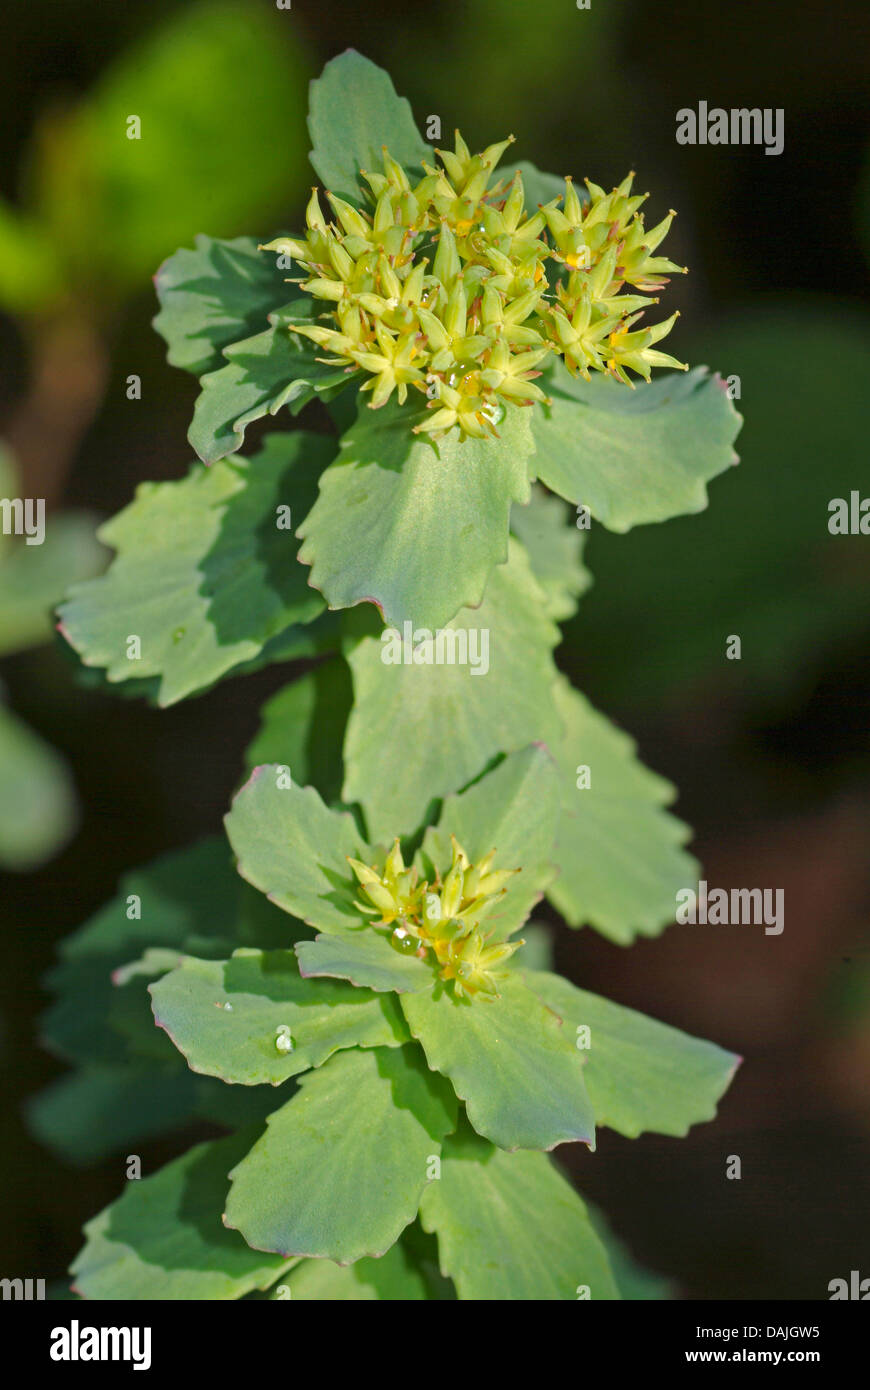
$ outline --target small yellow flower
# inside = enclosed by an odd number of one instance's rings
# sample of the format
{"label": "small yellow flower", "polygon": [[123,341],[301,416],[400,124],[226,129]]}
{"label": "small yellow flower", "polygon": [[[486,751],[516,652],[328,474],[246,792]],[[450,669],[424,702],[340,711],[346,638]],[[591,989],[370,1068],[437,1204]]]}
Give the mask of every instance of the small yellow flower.
{"label": "small yellow flower", "polygon": [[505,895],[509,882],[519,870],[494,870],[495,850],[473,865],[455,837],[451,837],[453,859],[443,879],[437,874],[435,883],[419,882],[416,870],[405,867],[398,839],[387,856],[381,871],[354,859],[348,859],[366,900],[355,905],[378,926],[393,926],[392,943],[400,953],[414,953],[424,959],[430,951],[443,982],[453,982],[455,995],[471,1000],[477,993],[488,998],[498,998],[498,981],[505,975],[501,967],[524,942],[493,942],[478,928],[482,919]]}
{"label": "small yellow flower", "polygon": [[427,408],[411,428],[437,438],[457,428],[461,439],[493,436],[508,405],[530,407],[549,398],[536,381],[552,356],[560,356],[571,373],[603,372],[631,386],[630,370],[649,381],[651,368],[685,366],[652,346],[669,333],[676,315],[653,327],[634,328],[644,310],[658,299],[622,290],[659,291],[669,275],[684,269],[655,253],[671,226],[673,212],[647,232],[640,209],[646,197],[632,194],[633,172],[611,193],[587,181],[584,199],[568,177],[563,195],[529,212],[521,174],[499,181],[495,171],[513,136],[473,155],[457,131],[453,150],[437,150],[440,168],[424,164],[424,177],[415,184],[384,146],[381,172],[363,172],[373,200],[369,212],[326,192],[333,219],[328,222],[315,189],[306,208],[306,236],[278,238],[261,249],[291,256],[305,272],[295,283],[325,307],[322,324],[292,323],[287,326],[333,354],[329,361],[366,375],[371,408],[380,409],[394,394],[403,405],[412,389],[428,397]]}

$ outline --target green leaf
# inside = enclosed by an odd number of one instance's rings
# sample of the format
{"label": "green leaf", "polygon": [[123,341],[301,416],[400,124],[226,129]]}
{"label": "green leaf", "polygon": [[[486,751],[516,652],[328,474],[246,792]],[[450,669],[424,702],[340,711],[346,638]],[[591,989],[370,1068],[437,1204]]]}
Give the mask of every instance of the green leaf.
{"label": "green leaf", "polygon": [[[260,952],[248,949],[235,952],[229,961],[209,961],[189,957],[150,987],[155,1020],[184,1056],[192,1070],[232,1084],[253,1085],[264,1084],[279,1085],[289,1077],[319,1066],[338,1049],[352,1047],[398,1046],[408,1038],[401,1014],[390,996],[380,997],[335,981],[303,981],[293,951]],[[291,1037],[293,1051],[281,1052],[276,1043],[282,1030]]]}
{"label": "green leaf", "polygon": [[343,773],[341,747],[353,696],[349,669],[343,659],[339,658],[324,663],[283,688],[264,705],[260,714],[260,730],[244,754],[248,770],[265,763],[287,765],[297,783],[314,785],[328,804],[339,800]]}
{"label": "green leaf", "polygon": [[320,78],[311,83],[308,127],[313,146],[310,157],[313,167],[327,190],[357,205],[361,203],[360,188],[368,188],[359,178],[359,170],[382,172],[382,146],[386,145],[392,157],[405,167],[422,173],[422,160],[432,157],[432,151],[418,132],[408,100],[398,97],[388,74],[353,49],[349,49],[326,65]]}
{"label": "green leaf", "polygon": [[279,907],[326,932],[360,929],[365,917],[354,904],[358,886],[347,863],[349,857],[372,863],[372,852],[358,833],[350,813],[328,810],[313,787],[281,786],[282,767],[259,766],[237,796],[225,821],[227,834],[238,860],[239,873]]}
{"label": "green leaf", "polygon": [[260,1089],[231,1088],[216,1080],[193,1075],[176,1053],[177,1064],[170,1070],[152,1065],[92,1065],[64,1075],[27,1102],[27,1118],[30,1129],[41,1143],[75,1165],[90,1165],[109,1156],[131,1152],[131,1145],[173,1134],[199,1120],[231,1128],[264,1119],[274,1100],[273,1092]]}
{"label": "green leaf", "polygon": [[323,593],[331,609],[372,601],[380,608],[385,621],[401,629],[404,621],[436,630],[448,624],[462,606],[480,604],[492,567],[507,559],[509,518],[512,502],[525,502],[530,494],[528,468],[533,446],[528,410],[510,406],[500,428],[501,439],[459,441],[457,429],[435,444],[411,433],[418,414],[413,407],[390,403],[377,412],[365,407],[341,442],[340,455],[321,477],[319,498],[297,533],[305,540],[299,555],[311,568],[310,582]]}
{"label": "green leaf", "polygon": [[580,1056],[558,1019],[525,985],[514,970],[500,983],[501,997],[493,1000],[459,1001],[441,985],[430,993],[400,995],[400,1001],[413,1036],[422,1044],[430,1068],[449,1077],[459,1099],[466,1103],[468,1118],[475,1130],[502,1148],[551,1149],[562,1142],[594,1142],[594,1117],[583,1081]]}
{"label": "green leaf", "polygon": [[313,317],[314,307],[311,300],[300,299],[268,315],[270,327],[223,349],[226,364],[204,375],[187,439],[202,461],[212,464],[242,447],[248,425],[289,405],[294,415],[316,395],[342,388],[347,379],[343,369],[337,371],[317,359],[322,350],[306,338],[291,333],[287,321]]}
{"label": "green leaf", "polygon": [[426,830],[421,852],[423,873],[431,883],[436,869],[444,873],[451,863],[451,834],[455,836],[474,864],[495,848],[494,868],[522,870],[510,883],[504,899],[486,915],[483,927],[497,939],[507,938],[521,927],[556,872],[551,859],[559,806],[559,788],[556,767],[546,750],[538,746],[505,757],[501,764],[465,792],[445,799],[438,825]]}
{"label": "green leaf", "polygon": [[305,1260],[298,1265],[284,1282],[289,1289],[293,1301],[415,1301],[429,1299],[426,1281],[402,1242],[398,1241],[379,1259],[364,1258],[351,1265],[341,1266],[327,1260]]}
{"label": "green leaf", "polygon": [[148,1178],[128,1182],[125,1193],[85,1227],[86,1244],[71,1267],[77,1291],[89,1300],[234,1300],[254,1289],[267,1288],[288,1265],[279,1257],[248,1248],[238,1234],[221,1225],[221,1212],[230,1169],[244,1153],[252,1135],[244,1133],[213,1143],[198,1145]]}
{"label": "green leaf", "polygon": [[[82,1062],[117,1062],[120,1057],[139,1058],[156,1056],[174,1062],[178,1056],[154,1025],[143,981],[174,966],[185,953],[220,960],[240,944],[287,945],[308,929],[291,920],[240,879],[233,868],[224,837],[215,837],[124,876],[117,896],[60,946],[60,961],[46,978],[49,988],[59,996],[40,1021],[40,1040],[58,1056]],[[144,953],[143,964],[131,966]]]}
{"label": "green leaf", "polygon": [[577,528],[563,502],[536,485],[527,506],[514,506],[511,515],[511,529],[527,550],[535,577],[549,596],[547,615],[555,622],[563,622],[576,612],[579,598],[592,583],[592,576],[582,562],[585,533]]}
{"label": "green leaf", "polygon": [[[546,616],[547,598],[533,574],[520,543],[512,541],[509,564],[493,569],[481,607],[460,612],[446,630],[459,636],[444,639],[443,655],[450,656],[449,640],[461,657],[463,641],[474,664],[411,664],[412,648],[365,636],[348,656],[353,675],[355,699],[346,732],[344,800],[362,805],[370,835],[375,839],[412,832],[423,820],[433,801],[477,778],[496,755],[521,748],[536,740],[551,742],[559,736],[559,724],[552,711],[551,685],[556,674],[551,652],[560,634]],[[387,664],[383,657],[397,654],[402,664]],[[424,649],[430,660],[438,655],[437,645]],[[402,750],[400,757],[386,757],[388,749]]]}
{"label": "green leaf", "polygon": [[161,310],[152,323],[167,343],[169,363],[198,375],[223,367],[222,350],[262,328],[269,314],[287,301],[286,277],[276,267],[275,257],[258,250],[257,239],[245,237],[224,241],[202,235],[195,237],[195,250],[181,249],[164,262],[154,279]]}
{"label": "green leaf", "polygon": [[340,936],[328,935],[318,936],[313,942],[299,942],[296,951],[301,975],[306,978],[326,976],[349,981],[356,986],[363,986],[374,991],[416,992],[432,986],[433,978],[431,966],[414,956],[403,956],[393,949],[384,933],[371,927],[356,934],[345,933]]}
{"label": "green leaf", "polygon": [[21,872],[33,869],[58,852],[73,834],[77,819],[75,790],[66,764],[55,750],[4,705],[0,703],[0,868]]}
{"label": "green leaf", "polygon": [[456,1124],[455,1100],[445,1087],[427,1071],[416,1048],[349,1052],[334,1056],[325,1066],[302,1077],[296,1097],[269,1117],[266,1133],[233,1172],[225,1219],[229,1227],[240,1230],[251,1246],[284,1254],[327,1258],[342,1264],[385,1253],[415,1216],[427,1181],[431,1158],[439,1156],[442,1137]]}
{"label": "green leaf", "polygon": [[[268,642],[295,624],[307,624],[323,610],[322,600],[307,584],[304,570],[296,562],[297,545],[291,528],[278,526],[289,506],[293,518],[307,510],[319,472],[331,453],[328,438],[299,433],[271,435],[253,459],[231,458],[209,469],[196,464],[186,478],[175,482],[140,485],[134,501],[100,530],[100,537],[119,552],[105,575],[73,589],[60,611],[62,631],[87,665],[104,668],[110,683],[159,676],[159,704],[167,706],[214,683],[240,663],[259,657]],[[128,658],[128,638],[140,637],[141,658]]]}
{"label": "green leaf", "polygon": [[732,447],[742,422],[719,379],[700,367],[686,374],[671,373],[633,390],[600,375],[590,382],[574,377],[559,363],[547,384],[553,405],[531,411],[537,477],[572,504],[588,506],[592,516],[612,531],[623,532],[638,524],[663,521],[675,516],[702,511],[707,505],[706,484],[737,460]]}
{"label": "green leaf", "polygon": [[730,1083],[740,1060],[735,1054],[603,998],[581,990],[559,975],[531,970],[525,974],[526,983],[542,1001],[561,1016],[567,1036],[576,1037],[581,1026],[589,1029],[589,1046],[579,1052],[584,1062],[584,1078],[598,1125],[611,1127],[631,1139],[647,1131],[684,1138],[691,1126],[715,1117],[717,1104]]}
{"label": "green leaf", "polygon": [[592,1301],[620,1299],[607,1254],[593,1228],[586,1207],[546,1155],[535,1153],[504,1153],[465,1130],[445,1144],[440,1181],[431,1184],[421,1199],[421,1220],[426,1230],[437,1234],[442,1272],[454,1280],[460,1300],[501,1301],[576,1300],[583,1285]]}
{"label": "green leaf", "polygon": [[[676,794],[668,782],[647,770],[636,758],[634,742],[602,716],[565,679],[559,679],[554,690],[555,705],[566,729],[562,741],[553,750],[560,770],[562,809],[554,858],[561,871],[546,894],[572,927],[587,923],[618,944],[629,944],[636,935],[655,935],[674,920],[677,891],[697,879],[698,865],[682,847],[692,832],[664,809]],[[590,786],[578,787],[584,767],[589,769]]]}
{"label": "green leaf", "polygon": [[99,573],[106,561],[106,553],[96,540],[94,518],[82,513],[67,513],[47,518],[43,544],[31,546],[23,540],[3,550],[0,562],[0,656],[51,640],[53,630],[51,612],[70,584],[81,582]]}

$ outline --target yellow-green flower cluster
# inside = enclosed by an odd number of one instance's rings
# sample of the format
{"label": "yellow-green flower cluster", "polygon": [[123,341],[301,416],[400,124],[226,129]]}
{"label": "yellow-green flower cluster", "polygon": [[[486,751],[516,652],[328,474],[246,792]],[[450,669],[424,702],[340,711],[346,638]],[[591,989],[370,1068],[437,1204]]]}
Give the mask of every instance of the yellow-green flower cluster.
{"label": "yellow-green flower cluster", "polygon": [[392,941],[397,950],[426,959],[431,951],[443,981],[453,981],[455,993],[463,998],[498,997],[497,981],[505,975],[499,967],[525,942],[494,942],[479,928],[480,921],[506,893],[508,881],[520,870],[493,870],[494,850],[474,865],[455,838],[451,837],[453,862],[442,880],[439,872],[433,885],[420,881],[416,868],[405,867],[398,839],[390,851],[381,872],[355,859],[348,859],[366,900],[355,905],[373,920],[373,926],[393,926]]}
{"label": "yellow-green flower cluster", "polygon": [[[473,156],[457,131],[454,151],[439,151],[440,169],[424,164],[424,177],[414,185],[384,147],[382,173],[365,173],[374,209],[368,213],[327,192],[334,219],[327,222],[315,189],[307,209],[305,239],[279,238],[260,248],[295,258],[308,272],[298,283],[307,294],[330,305],[324,324],[292,323],[289,331],[305,335],[350,372],[367,372],[372,408],[383,406],[395,392],[403,404],[411,387],[428,397],[429,414],[415,428],[438,437],[458,425],[462,438],[494,434],[507,404],[529,405],[548,399],[536,379],[555,353],[571,372],[589,378],[592,371],[605,372],[630,386],[629,369],[649,381],[652,366],[686,367],[654,346],[669,333],[677,315],[650,328],[635,327],[669,273],[683,268],[654,254],[670,227],[674,213],[648,231],[638,210],[646,198],[632,195],[633,173],[610,193],[587,182],[588,197],[582,201],[569,178],[563,195],[528,214],[521,174],[489,186],[497,165],[513,136]],[[621,293],[626,285],[642,293]]]}

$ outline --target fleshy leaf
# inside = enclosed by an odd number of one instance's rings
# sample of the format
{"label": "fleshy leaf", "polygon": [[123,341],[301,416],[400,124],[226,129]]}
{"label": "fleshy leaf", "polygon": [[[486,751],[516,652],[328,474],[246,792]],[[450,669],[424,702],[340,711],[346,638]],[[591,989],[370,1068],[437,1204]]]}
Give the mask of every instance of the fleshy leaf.
{"label": "fleshy leaf", "polygon": [[[240,950],[226,961],[207,961],[189,957],[150,987],[155,1019],[195,1071],[237,1085],[279,1084],[289,1077],[319,1066],[338,1049],[349,1047],[398,1046],[409,1038],[402,1018],[391,996],[380,997],[336,981],[303,981],[293,952]],[[291,1051],[278,1048],[281,1030],[291,1043]]]}
{"label": "fleshy leaf", "polygon": [[[444,638],[444,655],[451,654],[446,641],[466,642],[469,655],[478,657],[478,670],[463,664],[404,664],[388,664],[382,659],[391,649],[383,640],[365,636],[347,657],[353,673],[355,701],[346,732],[344,800],[361,803],[372,838],[412,832],[422,821],[432,801],[456,790],[481,774],[492,758],[538,740],[554,742],[561,729],[553,713],[551,691],[556,672],[551,653],[560,634],[545,616],[547,598],[534,576],[521,544],[511,541],[509,564],[493,569],[480,609],[463,609],[445,630],[457,638]],[[403,756],[385,761],[386,749],[401,748]],[[430,646],[429,657],[438,656],[438,648]],[[479,659],[488,653],[488,671]]]}
{"label": "fleshy leaf", "polygon": [[[566,729],[563,739],[553,750],[560,771],[562,810],[554,856],[561,872],[547,890],[548,897],[572,927],[588,923],[615,942],[627,945],[637,935],[655,935],[674,919],[677,890],[698,878],[697,862],[682,848],[691,831],[664,809],[675,794],[671,785],[638,762],[633,741],[592,708],[582,695],[561,678],[555,686],[555,705]],[[589,769],[590,786],[578,787],[585,767]]]}
{"label": "fleshy leaf", "polygon": [[325,932],[364,929],[365,915],[353,904],[359,888],[346,860],[352,857],[370,863],[372,852],[357,831],[351,814],[329,810],[314,789],[280,785],[285,776],[281,765],[258,767],[236,798],[224,823],[243,878],[268,895],[271,902]]}
{"label": "fleshy leaf", "polygon": [[550,1149],[563,1142],[580,1141],[591,1145],[594,1140],[594,1118],[583,1080],[580,1056],[556,1015],[539,1001],[514,970],[499,985],[502,997],[492,1000],[459,1001],[443,985],[428,993],[401,995],[400,1002],[413,1035],[422,1044],[429,1066],[449,1078],[459,1099],[466,1103],[468,1118],[475,1130],[503,1149]]}
{"label": "fleshy leaf", "polygon": [[421,1199],[421,1221],[426,1230],[437,1234],[442,1272],[454,1280],[460,1300],[499,1301],[577,1300],[584,1285],[592,1301],[620,1298],[605,1250],[594,1229],[583,1202],[545,1154],[525,1152],[505,1153],[465,1130],[445,1143],[440,1181],[430,1185]]}
{"label": "fleshy leaf", "polygon": [[221,1210],[228,1184],[228,1173],[250,1144],[252,1133],[244,1133],[212,1143],[196,1146],[151,1176],[129,1183],[124,1194],[85,1227],[87,1242],[71,1267],[77,1290],[88,1300],[235,1300],[251,1290],[268,1287],[288,1264],[279,1257],[248,1248],[240,1236],[221,1225]]}
{"label": "fleshy leaf", "polygon": [[707,505],[706,484],[737,460],[732,446],[742,423],[720,380],[701,367],[685,374],[671,373],[631,389],[599,374],[590,382],[574,377],[559,363],[546,384],[553,403],[531,411],[537,477],[573,505],[588,506],[592,516],[612,531],[623,532],[638,524],[662,521],[675,516],[702,511]]}
{"label": "fleshy leaf", "polygon": [[345,373],[316,360],[320,351],[309,339],[290,332],[286,321],[313,317],[314,308],[310,299],[298,300],[268,315],[269,328],[224,348],[225,365],[204,375],[187,439],[201,460],[211,464],[241,448],[248,425],[269,415],[273,416],[287,404],[294,415],[316,395],[339,389],[346,383]]}
{"label": "fleshy leaf", "polygon": [[459,441],[458,429],[435,443],[414,435],[411,428],[419,414],[409,402],[404,408],[392,402],[376,411],[363,407],[355,424],[342,439],[339,457],[321,476],[319,497],[297,533],[304,539],[299,558],[311,567],[310,582],[323,593],[331,609],[369,601],[378,605],[386,622],[400,628],[406,621],[434,631],[448,624],[462,606],[480,604],[492,567],[507,559],[509,518],[512,504],[529,500],[528,466],[534,448],[528,410],[510,406],[499,428],[501,439]]}
{"label": "fleshy leaf", "polygon": [[260,729],[246,751],[246,764],[249,769],[266,762],[288,766],[297,783],[314,785],[328,804],[339,799],[343,773],[341,746],[353,696],[349,669],[343,659],[339,658],[323,663],[279,691],[262,707]]}
{"label": "fleshy leaf", "polygon": [[456,1101],[441,1081],[428,1072],[417,1049],[347,1051],[300,1079],[298,1095],[270,1116],[265,1134],[233,1172],[225,1223],[241,1232],[252,1247],[285,1254],[324,1257],[342,1264],[385,1253],[416,1215],[421,1195],[429,1179],[430,1159],[439,1156],[442,1138],[456,1126]]}
{"label": "fleshy leaf", "polygon": [[536,485],[527,506],[514,506],[511,515],[511,528],[528,553],[534,575],[550,598],[546,614],[555,622],[564,622],[576,612],[578,599],[592,583],[592,577],[582,561],[585,532],[577,528],[564,503]]}
{"label": "fleshy leaf", "polygon": [[528,985],[544,1002],[562,1016],[567,1035],[578,1038],[581,1026],[589,1029],[588,1047],[579,1051],[584,1063],[584,1077],[597,1124],[614,1128],[630,1139],[648,1131],[684,1138],[691,1126],[715,1117],[717,1104],[732,1079],[740,1058],[722,1048],[596,995],[581,990],[559,975],[529,970],[525,977]]}
{"label": "fleshy leaf", "polygon": [[421,991],[432,985],[433,975],[431,966],[414,956],[403,956],[393,949],[383,931],[370,928],[355,934],[323,935],[310,942],[300,942],[296,951],[301,975],[307,979],[324,976],[349,981],[377,992],[396,991],[400,993]]}
{"label": "fleshy leaf", "polygon": [[349,49],[326,65],[320,77],[311,83],[308,127],[313,144],[310,157],[313,167],[327,190],[357,205],[362,202],[360,170],[382,172],[382,147],[386,144],[392,157],[405,167],[422,172],[422,159],[432,159],[432,150],[423,140],[417,128],[407,99],[398,97],[388,74],[353,49]]}
{"label": "fleshy leaf", "polygon": [[533,747],[508,756],[492,771],[460,795],[446,798],[437,827],[427,829],[421,850],[422,874],[431,882],[438,867],[443,874],[451,861],[451,835],[455,836],[473,864],[495,849],[494,870],[518,868],[522,871],[511,880],[503,900],[488,912],[482,924],[485,932],[500,940],[519,930],[555,873],[552,856],[559,805],[559,788],[556,767],[545,748]]}
{"label": "fleshy leaf", "polygon": [[398,1241],[380,1259],[364,1258],[351,1265],[342,1266],[327,1260],[305,1260],[296,1266],[285,1282],[293,1301],[415,1301],[429,1299],[426,1281],[402,1242]]}
{"label": "fleshy leaf", "polygon": [[167,342],[169,363],[198,375],[223,367],[222,349],[263,329],[269,314],[287,301],[286,276],[277,268],[274,255],[259,251],[256,238],[242,237],[225,241],[202,235],[195,238],[195,250],[180,249],[161,266],[154,280],[161,308],[152,325]]}
{"label": "fleshy leaf", "polygon": [[[100,530],[100,537],[119,552],[105,575],[73,589],[60,611],[62,631],[87,665],[105,668],[109,682],[160,676],[159,703],[165,706],[209,686],[239,664],[258,657],[268,642],[295,624],[307,624],[324,610],[321,599],[307,584],[305,572],[297,563],[291,520],[306,511],[332,447],[328,438],[305,433],[271,435],[253,459],[232,458],[207,470],[198,464],[180,481],[141,485],[133,502]],[[130,659],[128,638],[140,638],[141,658]],[[291,508],[290,526],[280,528],[284,508]]]}

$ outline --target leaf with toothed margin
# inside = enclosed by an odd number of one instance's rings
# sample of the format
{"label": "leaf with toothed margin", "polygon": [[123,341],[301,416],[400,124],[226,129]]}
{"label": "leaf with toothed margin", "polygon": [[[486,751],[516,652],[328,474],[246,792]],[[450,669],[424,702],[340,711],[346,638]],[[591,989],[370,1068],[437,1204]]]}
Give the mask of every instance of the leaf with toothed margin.
{"label": "leaf with toothed margin", "polygon": [[510,406],[499,428],[500,439],[460,441],[457,428],[435,443],[411,431],[422,415],[410,401],[403,407],[393,401],[376,411],[363,406],[354,425],[342,438],[339,456],[321,477],[319,497],[297,533],[304,540],[299,560],[311,566],[310,583],[322,592],[330,608],[342,608],[366,601],[378,605],[386,622],[400,628],[407,621],[434,631],[449,623],[463,606],[480,604],[492,568],[507,559],[511,504],[529,500],[529,465],[534,448],[528,409]]}
{"label": "leaf with toothed margin", "polygon": [[311,83],[308,125],[313,147],[309,159],[327,190],[356,205],[362,204],[361,190],[369,187],[359,176],[360,170],[381,173],[383,145],[400,165],[422,175],[422,160],[432,158],[432,150],[424,141],[416,126],[409,102],[397,95],[389,74],[353,49],[349,49],[326,65],[320,77]]}
{"label": "leaf with toothed margin", "polygon": [[351,1265],[342,1266],[323,1259],[301,1261],[284,1282],[289,1288],[293,1302],[308,1301],[428,1301],[429,1293],[426,1279],[410,1253],[400,1240],[383,1255],[379,1259],[364,1258]]}
{"label": "leaf with toothed margin", "polygon": [[238,1234],[223,1227],[220,1219],[230,1171],[250,1146],[256,1129],[195,1147],[150,1176],[127,1184],[125,1193],[85,1227],[86,1243],[71,1267],[77,1292],[88,1300],[235,1300],[253,1289],[267,1289],[289,1265],[283,1258],[249,1248]]}
{"label": "leaf with toothed margin", "polygon": [[414,955],[405,956],[393,949],[385,931],[370,928],[357,934],[321,935],[311,942],[299,943],[296,951],[301,975],[306,979],[324,976],[350,981],[353,985],[365,987],[379,993],[384,991],[415,992],[431,987],[433,980],[432,966]]}
{"label": "leaf with toothed margin", "polygon": [[327,809],[315,788],[278,785],[287,771],[279,765],[259,766],[235,798],[231,810],[225,819],[226,832],[237,858],[239,873],[279,907],[324,932],[364,930],[365,916],[354,904],[359,888],[347,861],[350,857],[372,864],[373,852],[357,831],[351,814]]}
{"label": "leaf with toothed margin", "polygon": [[742,1059],[718,1046],[588,992],[582,991],[564,978],[549,972],[529,971],[524,974],[528,986],[543,1002],[562,1016],[566,1032],[574,1038],[582,1026],[589,1029],[589,1045],[579,1053],[584,1063],[584,1077],[597,1124],[612,1128],[632,1139],[647,1131],[684,1138],[692,1125],[714,1119],[717,1106]]}
{"label": "leaf with toothed margin", "polygon": [[432,1158],[439,1156],[442,1138],[456,1126],[456,1099],[443,1081],[429,1072],[417,1048],[405,1047],[397,1050],[349,1051],[335,1055],[321,1069],[305,1074],[293,1099],[270,1116],[265,1134],[233,1171],[224,1220],[254,1248],[285,1254],[327,1258],[342,1264],[385,1253],[417,1214],[420,1197],[429,1179]]}
{"label": "leaf with toothed margin", "polygon": [[[477,656],[477,667],[448,660],[435,664],[439,646],[428,643],[429,664],[415,664],[403,647],[399,665],[383,661],[390,651],[383,639],[365,636],[347,656],[353,675],[355,701],[348,720],[344,750],[345,769],[344,800],[362,805],[369,834],[375,839],[413,832],[423,821],[432,802],[478,778],[494,757],[524,747],[537,740],[551,742],[559,737],[560,727],[552,708],[551,690],[556,671],[551,652],[560,635],[556,626],[546,618],[547,596],[535,578],[522,545],[512,539],[509,562],[492,570],[481,607],[462,610],[446,629],[441,640],[443,657],[450,658],[454,642],[459,657],[465,642],[469,658]],[[389,760],[389,776],[384,773],[385,749],[402,748],[403,757]]]}
{"label": "leaf with toothed margin", "polygon": [[[337,981],[303,980],[293,950],[264,952],[249,949],[235,952],[229,960],[211,961],[188,957],[149,988],[155,1020],[183,1055],[192,1070],[237,1085],[279,1085],[288,1078],[318,1066],[339,1049],[350,1047],[398,1046],[409,1040],[404,1021],[391,996],[381,997]],[[280,1051],[276,1040],[283,1029],[293,1041],[291,1051]]]}
{"label": "leaf with toothed margin", "polygon": [[248,425],[268,415],[274,416],[286,404],[295,415],[316,395],[327,396],[347,384],[347,374],[316,359],[320,350],[310,339],[292,333],[292,323],[315,317],[316,308],[309,299],[297,300],[267,315],[269,326],[259,333],[223,348],[224,365],[204,375],[187,439],[204,463],[213,463],[241,448]]}
{"label": "leaf with toothed margin", "polygon": [[590,382],[574,378],[560,362],[547,374],[546,389],[553,403],[531,411],[537,477],[571,504],[588,506],[591,516],[612,531],[623,532],[638,524],[663,521],[675,516],[702,511],[707,505],[706,484],[736,461],[733,445],[742,421],[719,379],[701,367],[685,374],[671,373],[631,389],[599,374]]}
{"label": "leaf with toothed margin", "polygon": [[[562,810],[553,857],[560,873],[547,889],[548,898],[572,927],[588,924],[618,944],[629,944],[637,934],[655,935],[675,919],[676,893],[688,883],[697,882],[698,864],[683,847],[692,832],[665,809],[676,793],[670,783],[645,768],[635,755],[635,743],[596,710],[561,676],[554,687],[552,700],[565,728],[563,738],[553,747],[562,793]],[[589,786],[578,786],[579,775],[584,767],[589,769]]]}
{"label": "leaf with toothed margin", "polygon": [[521,869],[508,884],[504,897],[480,919],[483,930],[497,939],[504,939],[520,929],[556,872],[551,858],[559,808],[559,783],[555,764],[546,749],[538,745],[508,756],[492,771],[460,795],[451,796],[445,799],[437,826],[428,828],[419,854],[421,876],[432,882],[438,869],[444,876],[452,860],[451,836],[455,836],[473,864],[495,849],[494,870]]}
{"label": "leaf with toothed margin", "polygon": [[161,309],[151,323],[168,345],[167,359],[171,364],[198,375],[223,367],[222,350],[264,328],[268,315],[287,301],[287,284],[273,254],[259,251],[256,238],[244,237],[224,241],[201,234],[195,238],[195,249],[180,249],[165,261],[155,276],[155,286]]}
{"label": "leaf with toothed margin", "polygon": [[[277,526],[282,506],[297,515],[306,511],[315,492],[318,475],[332,454],[330,439],[302,432],[267,436],[261,450],[250,459],[229,458],[207,470],[198,464],[180,481],[141,485],[133,502],[100,529],[100,537],[118,552],[105,575],[74,587],[60,610],[62,633],[88,666],[103,667],[110,682],[159,677],[159,703],[165,707],[212,683],[244,662],[256,659],[270,641],[294,626],[308,624],[324,611],[321,598],[308,586],[305,570],[295,562],[298,546],[291,530]],[[129,636],[139,637],[141,657],[128,657]]]}
{"label": "leaf with toothed margin", "polygon": [[546,1154],[526,1152],[504,1153],[464,1127],[444,1145],[440,1181],[431,1185],[421,1198],[420,1217],[425,1230],[437,1234],[441,1271],[455,1282],[459,1300],[500,1301],[577,1300],[579,1287],[585,1286],[592,1301],[620,1299],[606,1251],[591,1222],[584,1204]]}
{"label": "leaf with toothed margin", "polygon": [[422,1044],[429,1067],[449,1078],[459,1099],[466,1103],[468,1118],[475,1130],[503,1149],[550,1149],[563,1142],[594,1143],[594,1117],[583,1079],[580,1055],[558,1019],[527,987],[514,969],[499,983],[500,999],[459,1000],[440,983],[432,992],[399,996],[412,1035]]}

